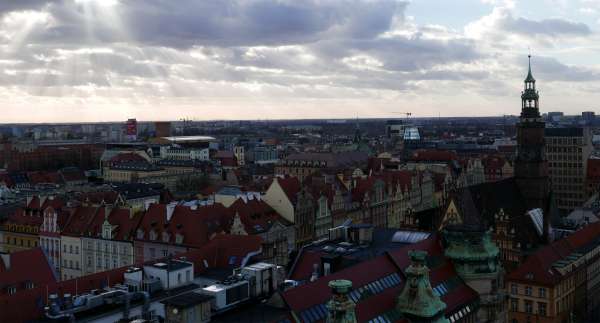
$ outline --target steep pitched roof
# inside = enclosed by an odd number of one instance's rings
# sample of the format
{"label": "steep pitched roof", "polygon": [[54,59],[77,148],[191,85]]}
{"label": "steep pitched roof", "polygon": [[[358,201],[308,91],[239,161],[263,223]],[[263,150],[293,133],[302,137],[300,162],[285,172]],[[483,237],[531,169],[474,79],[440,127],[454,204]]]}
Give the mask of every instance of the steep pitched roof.
{"label": "steep pitched roof", "polygon": [[62,234],[72,236],[81,236],[87,234],[90,225],[99,209],[95,207],[78,207],[73,214],[69,219],[62,232]]}
{"label": "steep pitched roof", "polygon": [[278,183],[290,201],[295,204],[297,199],[297,195],[301,189],[301,185],[299,180],[295,177],[287,177],[281,178],[277,177],[272,180],[279,182]]}
{"label": "steep pitched roof", "polygon": [[52,283],[56,281],[52,268],[40,247],[17,252],[6,255],[10,260],[8,265],[0,257],[0,295],[6,293],[5,288],[10,287],[14,287],[18,290],[24,289],[26,281],[32,283],[34,287],[44,284]]}
{"label": "steep pitched roof", "polygon": [[[154,230],[157,236],[156,242],[163,242],[162,237],[163,231],[169,234],[169,243],[176,243],[176,234],[183,235],[183,244],[185,245],[198,247],[206,243],[213,235],[226,231],[231,221],[231,212],[220,203],[216,203],[211,205],[203,206],[193,209],[187,206],[179,205],[169,206],[162,204],[152,204],[144,215],[137,229],[143,230],[144,235],[142,240],[150,241],[150,231]],[[168,220],[168,209],[173,207],[172,214]]]}
{"label": "steep pitched roof", "polygon": [[76,195],[76,199],[81,202],[93,204],[99,204],[103,203],[112,205],[116,203],[119,197],[119,193],[115,191],[100,191],[98,192],[82,192]]}
{"label": "steep pitched roof", "polygon": [[229,207],[232,215],[238,214],[246,232],[249,234],[258,234],[269,230],[274,223],[279,222],[285,225],[292,224],[286,220],[273,209],[265,202],[257,199],[247,200],[239,198]]}
{"label": "steep pitched roof", "polygon": [[565,238],[554,242],[538,250],[527,258],[523,263],[508,275],[507,280],[518,281],[524,282],[529,281],[548,286],[554,285],[560,282],[564,277],[569,275],[572,272],[561,273],[559,264],[565,264],[566,267],[570,267],[570,263],[582,256],[586,252],[599,245],[600,245],[600,223],[597,222],[589,225]]}
{"label": "steep pitched roof", "polygon": [[[479,298],[478,294],[460,279],[450,261],[444,257],[440,240],[437,235],[432,235],[428,239],[384,254],[380,256],[326,276],[320,278],[314,281],[286,291],[282,293],[283,300],[290,309],[302,322],[307,321],[306,311],[323,306],[331,299],[332,295],[328,285],[329,281],[336,279],[346,279],[353,282],[353,291],[359,295],[355,310],[358,321],[365,322],[394,309],[396,303],[396,299],[406,282],[406,276],[404,272],[410,263],[408,256],[408,250],[424,250],[428,252],[428,266],[431,270],[430,275],[431,286],[435,288],[443,284],[446,291],[441,297],[447,306],[445,311],[446,317],[463,308],[476,302]],[[318,322],[324,321],[325,316],[323,316]],[[370,290],[364,294],[360,290]],[[379,283],[385,280],[385,284]],[[319,309],[318,313],[322,313]]]}
{"label": "steep pitched roof", "polygon": [[106,212],[110,212],[108,215],[108,221],[112,226],[112,239],[117,240],[129,240],[135,238],[135,230],[140,222],[142,217],[141,214],[132,214],[130,209],[122,208],[117,208],[113,209],[102,207],[98,211],[88,227],[87,234],[93,237],[101,237],[102,233],[102,226],[106,217]]}

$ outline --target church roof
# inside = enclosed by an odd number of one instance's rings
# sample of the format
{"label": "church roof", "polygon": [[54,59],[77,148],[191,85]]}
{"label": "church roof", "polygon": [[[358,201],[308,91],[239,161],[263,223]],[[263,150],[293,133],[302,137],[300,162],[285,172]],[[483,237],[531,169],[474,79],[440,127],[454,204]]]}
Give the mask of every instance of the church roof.
{"label": "church roof", "polygon": [[510,227],[515,229],[518,242],[524,248],[528,246],[536,245],[542,242],[543,237],[538,234],[531,216],[529,216],[525,201],[514,178],[510,178],[499,181],[489,182],[460,189],[455,200],[461,202],[457,206],[464,223],[462,229],[486,229],[495,224],[495,215],[502,211],[509,216],[509,223]]}
{"label": "church roof", "polygon": [[408,250],[420,250],[427,251],[427,265],[430,270],[430,281],[434,293],[439,296],[446,305],[445,316],[450,317],[460,311],[469,311],[474,310],[473,305],[478,299],[478,294],[461,280],[452,264],[443,254],[439,235],[433,234],[429,238],[408,246],[385,253],[377,257],[323,277],[314,281],[286,291],[282,293],[282,298],[289,308],[299,318],[300,322],[324,322],[326,317],[325,304],[333,297],[327,282],[337,279],[345,279],[353,282],[353,290],[349,295],[350,299],[356,303],[356,314],[359,322],[366,322],[370,320],[385,321],[384,316],[389,322],[389,317],[396,317],[395,322],[400,321],[400,315],[396,309],[396,300],[406,282],[405,272],[410,264]]}

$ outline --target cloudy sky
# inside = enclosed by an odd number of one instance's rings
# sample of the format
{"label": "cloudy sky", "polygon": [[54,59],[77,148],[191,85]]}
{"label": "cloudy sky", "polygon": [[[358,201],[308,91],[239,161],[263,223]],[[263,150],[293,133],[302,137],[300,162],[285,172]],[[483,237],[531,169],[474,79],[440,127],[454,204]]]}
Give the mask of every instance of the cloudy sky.
{"label": "cloudy sky", "polygon": [[519,93],[525,76],[529,47],[533,55],[533,72],[538,81],[542,112],[560,110],[574,114],[600,108],[600,0],[416,0],[408,1],[386,0],[48,0],[1,0],[0,6],[0,122],[114,121],[135,117],[139,120],[210,119],[335,118],[342,117],[402,117],[402,112],[411,112],[416,116],[453,116],[519,114]]}

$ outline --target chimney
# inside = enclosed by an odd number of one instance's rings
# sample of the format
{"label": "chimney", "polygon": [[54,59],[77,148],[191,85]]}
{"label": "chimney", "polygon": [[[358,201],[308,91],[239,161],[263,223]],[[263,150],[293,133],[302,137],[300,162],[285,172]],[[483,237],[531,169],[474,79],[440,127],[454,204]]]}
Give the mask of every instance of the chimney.
{"label": "chimney", "polygon": [[327,323],[356,323],[357,321],[355,313],[355,304],[349,299],[348,295],[352,289],[352,282],[348,280],[333,280],[328,283],[332,293],[332,298],[327,305],[328,310]]}
{"label": "chimney", "polygon": [[313,263],[313,273],[312,273],[310,278],[310,282],[312,282],[316,281],[319,277],[319,265],[315,263],[314,265]]}

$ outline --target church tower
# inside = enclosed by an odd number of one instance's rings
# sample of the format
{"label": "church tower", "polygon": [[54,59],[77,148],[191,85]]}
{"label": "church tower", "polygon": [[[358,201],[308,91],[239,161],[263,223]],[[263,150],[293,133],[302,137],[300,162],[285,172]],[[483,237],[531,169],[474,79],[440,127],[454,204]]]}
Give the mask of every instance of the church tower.
{"label": "church tower", "polygon": [[[531,68],[531,55],[529,55],[529,67],[528,74],[524,82],[524,90],[521,95],[522,103],[520,119],[517,125],[517,151],[515,163],[515,178],[528,209],[540,208],[547,214],[548,198],[549,198],[550,186],[548,174],[548,166],[545,151],[545,141],[544,137],[545,127],[545,123],[542,118],[539,111],[539,95],[536,89],[536,81],[532,75]],[[546,218],[550,217],[546,214]]]}

